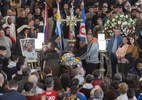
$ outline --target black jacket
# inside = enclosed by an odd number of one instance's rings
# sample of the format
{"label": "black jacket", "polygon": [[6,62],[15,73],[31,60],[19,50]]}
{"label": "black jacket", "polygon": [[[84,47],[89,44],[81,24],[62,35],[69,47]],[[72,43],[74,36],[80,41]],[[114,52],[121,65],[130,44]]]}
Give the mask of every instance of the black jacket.
{"label": "black jacket", "polygon": [[20,43],[20,39],[24,39],[25,37],[26,36],[22,33],[19,33],[19,34],[16,39],[16,42],[13,53],[16,55],[21,56],[22,54]]}
{"label": "black jacket", "polygon": [[0,100],[26,100],[26,97],[15,90],[9,90],[8,92],[1,96],[0,95]]}
{"label": "black jacket", "polygon": [[75,56],[78,57],[82,56],[87,50],[87,46],[86,44],[83,48],[79,48],[78,51],[75,52]]}

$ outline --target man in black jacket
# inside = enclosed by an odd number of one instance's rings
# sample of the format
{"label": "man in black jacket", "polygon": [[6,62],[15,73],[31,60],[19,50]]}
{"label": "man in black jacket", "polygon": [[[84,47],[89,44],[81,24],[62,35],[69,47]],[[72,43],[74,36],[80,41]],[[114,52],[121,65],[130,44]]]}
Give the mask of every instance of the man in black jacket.
{"label": "man in black jacket", "polygon": [[17,82],[14,80],[10,80],[8,84],[8,87],[9,91],[0,97],[0,100],[26,100],[26,97],[18,92],[17,93],[18,86]]}

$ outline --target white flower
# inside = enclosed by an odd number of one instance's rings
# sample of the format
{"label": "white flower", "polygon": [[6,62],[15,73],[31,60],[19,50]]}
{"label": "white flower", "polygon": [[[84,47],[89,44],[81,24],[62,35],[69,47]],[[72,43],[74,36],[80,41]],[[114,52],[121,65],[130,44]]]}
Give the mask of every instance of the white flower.
{"label": "white flower", "polygon": [[112,21],[114,22],[115,20],[113,17]]}
{"label": "white flower", "polygon": [[130,18],[129,22],[130,22],[134,21]]}
{"label": "white flower", "polygon": [[127,18],[128,18],[128,15],[124,16]]}
{"label": "white flower", "polygon": [[121,21],[118,21],[119,26],[121,23]]}
{"label": "white flower", "polygon": [[108,19],[106,23],[108,24],[110,21]]}
{"label": "white flower", "polygon": [[115,26],[117,23],[114,23]]}
{"label": "white flower", "polygon": [[121,18],[125,16],[124,15],[120,15]]}
{"label": "white flower", "polygon": [[118,16],[115,16],[115,18],[118,18]]}

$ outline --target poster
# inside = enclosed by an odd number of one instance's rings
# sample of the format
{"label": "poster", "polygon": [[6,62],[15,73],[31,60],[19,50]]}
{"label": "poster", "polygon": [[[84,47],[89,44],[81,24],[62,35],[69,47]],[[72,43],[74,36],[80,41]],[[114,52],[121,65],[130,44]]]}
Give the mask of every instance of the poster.
{"label": "poster", "polygon": [[20,43],[22,52],[22,55],[25,56],[28,61],[32,60],[36,60],[37,58],[37,52],[35,50],[35,39],[33,38],[28,38],[24,39],[20,39]]}

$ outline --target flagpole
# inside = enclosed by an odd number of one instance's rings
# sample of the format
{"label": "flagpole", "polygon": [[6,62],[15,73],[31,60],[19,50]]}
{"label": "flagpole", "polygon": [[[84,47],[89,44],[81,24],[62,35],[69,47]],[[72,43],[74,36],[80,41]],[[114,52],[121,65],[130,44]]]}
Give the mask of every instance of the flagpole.
{"label": "flagpole", "polygon": [[45,2],[45,16],[44,29],[44,37],[45,35],[44,39],[46,40],[44,40],[46,43],[49,37],[48,30],[48,7],[47,3],[48,5],[48,0],[45,0],[44,4]]}

